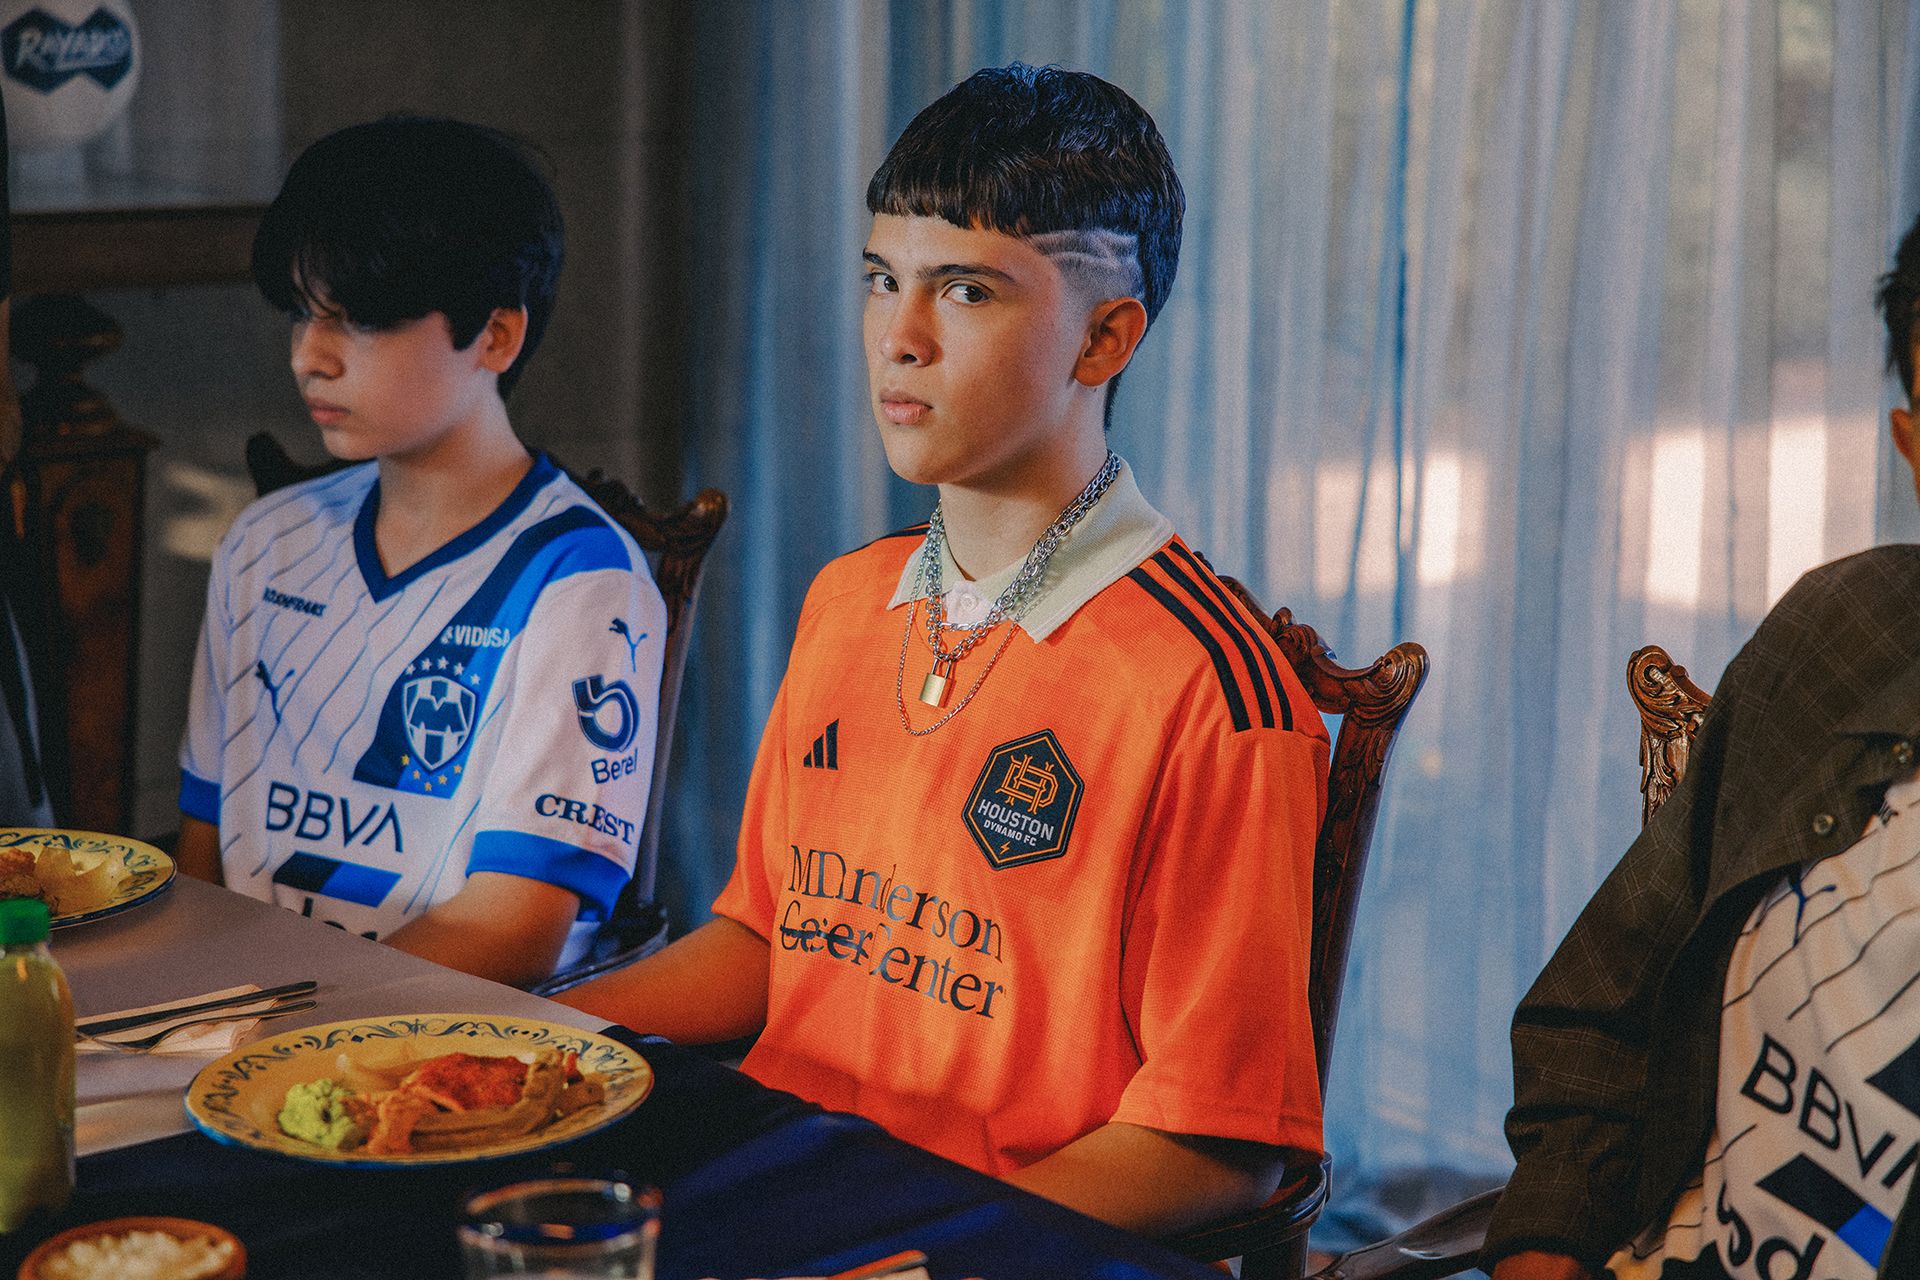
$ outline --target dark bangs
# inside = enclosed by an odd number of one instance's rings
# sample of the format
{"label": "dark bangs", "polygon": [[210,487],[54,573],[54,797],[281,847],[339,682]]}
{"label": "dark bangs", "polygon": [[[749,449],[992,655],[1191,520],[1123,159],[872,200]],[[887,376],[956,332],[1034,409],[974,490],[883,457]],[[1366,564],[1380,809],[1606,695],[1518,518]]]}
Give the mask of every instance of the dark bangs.
{"label": "dark bangs", "polygon": [[1888,334],[1887,355],[1888,367],[1898,372],[1903,392],[1911,399],[1914,393],[1916,374],[1915,346],[1916,322],[1920,320],[1920,220],[1900,240],[1893,269],[1880,279],[1877,302],[1883,314]]}
{"label": "dark bangs", "polygon": [[1028,236],[1050,232],[1106,230],[1135,236],[1144,287],[1142,301],[1151,323],[1163,306],[1177,269],[1185,197],[1163,140],[1150,116],[1124,91],[1090,74],[1016,64],[979,71],[917,115],[901,135],[869,183],[866,205],[874,214],[939,217],[955,225]]}
{"label": "dark bangs", "polygon": [[496,307],[528,309],[527,335],[518,361],[499,378],[502,395],[508,392],[545,331],[563,255],[563,231],[557,203],[546,180],[517,143],[497,131],[449,120],[395,117],[339,131],[314,144],[298,158],[257,230],[251,259],[255,283],[269,303],[291,316],[333,310],[357,324],[385,328],[438,311],[446,314],[456,347],[471,345]]}

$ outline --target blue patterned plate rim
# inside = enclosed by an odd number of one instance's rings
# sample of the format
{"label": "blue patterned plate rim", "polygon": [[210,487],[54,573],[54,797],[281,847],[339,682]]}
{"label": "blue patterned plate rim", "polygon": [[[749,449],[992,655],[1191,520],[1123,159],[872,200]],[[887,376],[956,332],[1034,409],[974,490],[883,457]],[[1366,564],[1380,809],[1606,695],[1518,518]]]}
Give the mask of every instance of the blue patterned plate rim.
{"label": "blue patterned plate rim", "polygon": [[53,929],[70,927],[117,914],[148,901],[171,885],[177,871],[170,855],[149,843],[112,834],[66,829],[0,826],[0,849],[26,843],[58,845],[78,852],[98,852],[119,857],[128,877],[106,904],[88,912],[54,915],[50,921]]}
{"label": "blue patterned plate rim", "polygon": [[[654,1072],[641,1053],[605,1035],[536,1019],[470,1012],[410,1014],[345,1020],[303,1028],[252,1042],[203,1068],[185,1090],[185,1107],[192,1125],[214,1141],[342,1168],[388,1169],[452,1165],[526,1155],[591,1134],[625,1116],[651,1092]],[[409,1056],[415,1061],[466,1048],[479,1053],[482,1044],[507,1052],[546,1048],[576,1051],[583,1070],[600,1072],[607,1085],[607,1098],[535,1132],[468,1150],[424,1152],[385,1156],[327,1150],[256,1122],[238,1109],[250,1093],[276,1107],[287,1086],[328,1076],[331,1056],[350,1044],[424,1039],[447,1041],[432,1052]],[[290,1069],[310,1056],[313,1062]]]}

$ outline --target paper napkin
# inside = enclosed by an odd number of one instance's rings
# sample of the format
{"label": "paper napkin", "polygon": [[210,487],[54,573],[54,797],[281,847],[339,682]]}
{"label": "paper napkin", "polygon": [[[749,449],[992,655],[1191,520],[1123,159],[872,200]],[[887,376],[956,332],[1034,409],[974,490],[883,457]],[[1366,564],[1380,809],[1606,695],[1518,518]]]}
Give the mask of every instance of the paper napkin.
{"label": "paper napkin", "polygon": [[[147,1052],[155,1054],[224,1054],[236,1048],[258,1023],[257,1015],[272,1007],[278,997],[264,997],[260,1001],[217,1011],[222,1021],[191,1026],[170,1035]],[[175,1025],[217,1015],[210,1013],[188,1014],[169,1021],[156,1021],[122,1031],[77,1040],[77,1053],[111,1053],[115,1051],[93,1041],[124,1042],[142,1040]],[[258,984],[246,984],[146,1006],[88,1015],[83,1022],[163,1011],[259,990]]]}

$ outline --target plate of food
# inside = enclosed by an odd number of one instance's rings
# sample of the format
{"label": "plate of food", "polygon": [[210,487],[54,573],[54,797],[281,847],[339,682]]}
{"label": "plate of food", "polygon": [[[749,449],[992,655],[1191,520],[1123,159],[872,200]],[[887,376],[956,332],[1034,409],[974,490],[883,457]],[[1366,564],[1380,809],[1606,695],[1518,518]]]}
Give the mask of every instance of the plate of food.
{"label": "plate of food", "polygon": [[538,1020],[470,1013],[436,1013],[343,1021],[311,1027],[253,1042],[202,1069],[187,1089],[186,1106],[192,1124],[217,1141],[324,1163],[354,1167],[403,1167],[457,1163],[523,1154],[565,1142],[603,1128],[638,1106],[652,1088],[653,1070],[638,1052],[608,1037]]}
{"label": "plate of food", "polygon": [[120,912],[154,897],[172,883],[176,865],[166,853],[145,842],[103,833],[45,828],[0,827],[0,898],[35,897],[49,903],[52,928],[68,927]]}

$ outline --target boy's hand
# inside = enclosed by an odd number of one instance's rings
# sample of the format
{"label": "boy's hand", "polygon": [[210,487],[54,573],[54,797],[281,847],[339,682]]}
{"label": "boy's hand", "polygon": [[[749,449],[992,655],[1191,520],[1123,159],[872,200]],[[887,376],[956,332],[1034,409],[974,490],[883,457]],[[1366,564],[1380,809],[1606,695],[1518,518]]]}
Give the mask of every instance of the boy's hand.
{"label": "boy's hand", "polygon": [[425,912],[383,939],[388,945],[460,971],[514,985],[528,985],[552,974],[580,906],[580,898],[570,890],[549,883],[498,872],[474,872],[461,892]]}
{"label": "boy's hand", "polygon": [[1006,1177],[1005,1181],[1107,1223],[1148,1235],[1167,1235],[1257,1208],[1276,1190],[1285,1167],[1285,1149],[1258,1143],[1175,1134],[1123,1122],[1109,1122],[1039,1161]]}
{"label": "boy's hand", "polygon": [[688,1044],[720,1043],[757,1033],[766,1022],[770,961],[768,941],[733,919],[722,916],[712,920],[637,963],[554,996],[554,1000],[645,1032]]}
{"label": "boy's hand", "polygon": [[179,870],[186,875],[217,885],[225,885],[219,850],[219,834],[217,826],[196,818],[182,814],[174,855]]}

